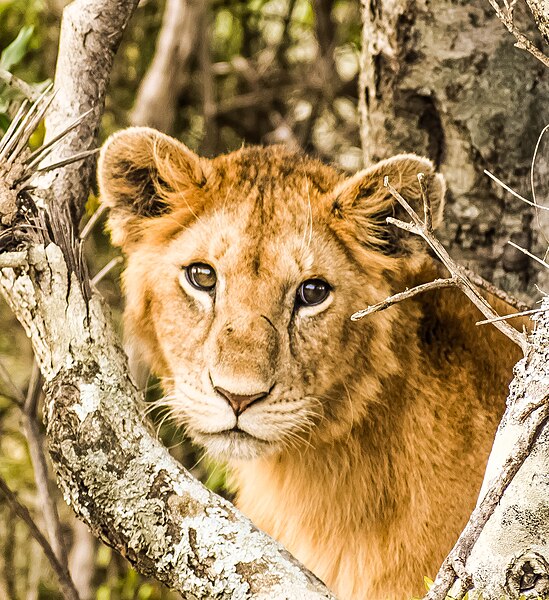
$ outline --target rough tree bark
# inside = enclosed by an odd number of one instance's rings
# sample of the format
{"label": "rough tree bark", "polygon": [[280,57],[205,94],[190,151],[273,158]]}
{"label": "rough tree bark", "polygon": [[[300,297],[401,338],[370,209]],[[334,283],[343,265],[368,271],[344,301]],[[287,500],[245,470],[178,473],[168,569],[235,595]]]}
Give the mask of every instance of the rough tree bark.
{"label": "rough tree bark", "polygon": [[[536,58],[513,46],[515,40],[496,17],[488,0],[427,2],[362,0],[363,20],[360,91],[361,134],[366,162],[407,150],[430,156],[445,175],[449,185],[443,242],[456,259],[507,290],[532,301],[536,282],[546,289],[549,273],[506,244],[509,237],[521,246],[543,255],[547,245],[548,216],[544,210],[535,216],[531,207],[521,203],[485,177],[482,170],[487,169],[527,197],[534,196],[542,204],[549,188],[549,145],[545,137],[539,144],[535,166],[530,169],[537,138],[549,119],[549,72]],[[549,462],[549,434],[545,428],[476,542],[462,575],[489,599],[549,594],[549,504],[544,476]],[[528,426],[521,417],[528,402],[545,400],[549,390],[547,374],[548,322],[545,315],[540,317],[526,358],[517,365],[506,414],[499,429],[483,487],[482,498],[513,452],[518,438]],[[540,43],[541,37],[528,13],[529,7],[544,38],[549,16],[544,0],[527,0],[527,4],[514,3],[514,24],[533,41]],[[428,598],[444,599],[446,592],[440,581]],[[456,575],[450,566],[445,572],[450,583]]]}
{"label": "rough tree bark", "polygon": [[[472,576],[475,588],[482,590],[484,597],[488,599],[505,597],[516,598],[522,595],[529,597],[547,597],[549,589],[549,426],[546,425],[540,433],[528,457],[510,484],[498,506],[482,532],[467,563],[467,570]],[[536,327],[530,338],[530,348],[526,357],[517,364],[507,403],[508,407],[499,427],[485,476],[485,482],[479,498],[484,496],[488,484],[501,470],[510,450],[524,433],[525,407],[547,404],[549,392],[549,312],[543,312],[535,317]],[[545,298],[542,308],[549,311],[549,299]]]}
{"label": "rough tree bark", "polygon": [[[530,197],[530,164],[538,135],[549,120],[549,71],[531,55],[514,47],[515,39],[497,18],[488,0],[474,0],[465,3],[449,0],[433,3],[426,0],[362,0],[365,26],[363,33],[362,86],[366,91],[363,113],[363,138],[366,160],[384,158],[398,152],[410,151],[430,156],[445,176],[449,187],[443,240],[453,256],[499,286],[524,298],[535,296],[537,266],[505,244],[510,236],[522,246],[542,254],[547,243],[540,231],[533,231],[532,210],[485,177],[482,169],[488,169],[526,197]],[[541,38],[525,4],[518,2],[515,7],[515,23],[532,41],[539,42]],[[549,154],[540,148],[535,177],[540,202],[547,196],[549,180],[546,176]],[[547,288],[548,274],[542,270],[538,283]]]}

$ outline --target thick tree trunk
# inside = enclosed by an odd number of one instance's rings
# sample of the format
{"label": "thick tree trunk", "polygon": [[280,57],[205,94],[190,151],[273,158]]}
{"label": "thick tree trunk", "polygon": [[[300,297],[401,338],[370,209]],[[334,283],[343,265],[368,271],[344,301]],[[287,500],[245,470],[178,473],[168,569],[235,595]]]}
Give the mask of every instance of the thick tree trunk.
{"label": "thick tree trunk", "polygon": [[[430,156],[446,177],[449,189],[443,239],[452,255],[504,289],[527,298],[535,295],[536,265],[506,244],[509,237],[527,249],[543,254],[547,243],[533,219],[532,210],[491,181],[482,171],[486,168],[524,196],[530,197],[530,166],[538,135],[549,120],[549,71],[531,55],[514,47],[515,38],[506,31],[487,0],[474,0],[464,3],[448,0],[433,3],[426,0],[363,0],[364,46],[362,82],[367,94],[363,105],[363,139],[366,160],[386,157],[398,152],[413,152]],[[547,197],[548,181],[546,176],[549,153],[539,148],[535,179],[539,202]],[[515,23],[532,41],[541,39],[526,6],[519,2],[515,9]],[[546,285],[548,274],[543,273],[538,283]]]}

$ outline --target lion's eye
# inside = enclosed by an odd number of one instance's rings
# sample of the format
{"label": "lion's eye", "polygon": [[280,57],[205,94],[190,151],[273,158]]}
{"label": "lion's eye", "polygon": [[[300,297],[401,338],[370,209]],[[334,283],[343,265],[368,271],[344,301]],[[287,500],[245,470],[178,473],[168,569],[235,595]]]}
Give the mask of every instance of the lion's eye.
{"label": "lion's eye", "polygon": [[193,263],[185,268],[186,278],[193,287],[199,290],[211,292],[215,287],[217,279],[215,271],[210,265],[203,263]]}
{"label": "lion's eye", "polygon": [[303,282],[297,290],[297,304],[305,306],[312,306],[320,304],[330,295],[331,287],[327,282],[320,279],[311,279]]}

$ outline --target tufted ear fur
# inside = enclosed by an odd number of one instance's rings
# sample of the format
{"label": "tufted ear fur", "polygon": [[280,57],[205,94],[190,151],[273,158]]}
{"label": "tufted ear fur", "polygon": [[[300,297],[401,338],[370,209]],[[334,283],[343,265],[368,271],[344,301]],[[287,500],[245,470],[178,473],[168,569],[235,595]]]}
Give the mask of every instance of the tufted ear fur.
{"label": "tufted ear fur", "polygon": [[410,222],[409,216],[384,186],[384,178],[387,176],[391,185],[404,197],[421,218],[423,218],[423,204],[417,174],[423,172],[426,190],[431,202],[433,222],[434,227],[438,226],[442,220],[445,189],[445,183],[442,175],[436,173],[431,160],[412,154],[401,154],[380,162],[356,174],[343,182],[333,191],[331,208],[332,214],[336,219],[353,223],[355,235],[361,243],[378,248],[389,254],[405,253],[413,248],[415,241],[411,235],[386,222],[387,217],[391,216]]}
{"label": "tufted ear fur", "polygon": [[111,136],[104,145],[101,151],[98,166],[98,178],[101,201],[110,207],[109,225],[113,242],[126,249],[139,238],[140,231],[149,220],[172,210],[183,197],[189,203],[193,191],[205,186],[206,176],[201,159],[179,141],[155,130],[144,127],[133,127],[121,131]]}

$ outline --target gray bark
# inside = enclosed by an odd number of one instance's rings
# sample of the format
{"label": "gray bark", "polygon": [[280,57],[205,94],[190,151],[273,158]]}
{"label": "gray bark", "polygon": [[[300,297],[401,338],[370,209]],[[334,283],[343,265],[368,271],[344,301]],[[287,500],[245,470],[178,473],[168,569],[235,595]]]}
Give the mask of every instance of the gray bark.
{"label": "gray bark", "polygon": [[[296,562],[283,547],[258,530],[229,503],[206,489],[178,464],[152,434],[138,413],[141,399],[129,377],[126,360],[116,340],[101,299],[94,292],[87,305],[75,274],[68,271],[60,247],[50,244],[30,247],[28,252],[16,255],[22,267],[0,269],[0,290],[29,335],[44,378],[46,395],[44,410],[51,455],[65,500],[99,537],[122,553],[141,573],[154,577],[188,598],[287,598],[296,600],[333,597],[320,581]],[[14,255],[8,255],[7,263],[13,264]]]}
{"label": "gray bark", "polygon": [[[92,149],[96,146],[98,130],[113,61],[125,29],[137,5],[139,0],[73,0],[63,11],[54,88],[57,93],[46,119],[46,141],[52,139],[78,117],[89,111],[88,115],[80,126],[62,140],[57,149],[56,157],[60,158],[70,156],[79,152]],[[91,158],[81,162],[71,165],[60,171],[56,171],[49,177],[50,201],[64,207],[69,213],[74,227],[79,222],[94,174],[95,160]]]}
{"label": "gray bark", "polygon": [[[475,0],[463,3],[447,0],[436,2],[401,0],[363,0],[365,21],[362,84],[367,91],[364,110],[367,114],[363,132],[366,159],[384,158],[398,152],[410,151],[430,156],[447,179],[449,191],[442,239],[452,256],[503,288],[524,298],[536,297],[535,282],[547,287],[547,272],[537,278],[538,267],[505,243],[510,238],[531,251],[543,254],[547,243],[533,216],[533,210],[503,190],[482,173],[487,168],[524,196],[530,197],[530,164],[539,133],[549,120],[549,71],[531,55],[514,47],[515,39],[497,18],[487,0]],[[545,144],[539,150],[534,177],[539,202],[547,198],[549,153]],[[533,41],[539,41],[540,35],[524,4],[518,3],[515,9],[515,25]]]}
{"label": "gray bark", "polygon": [[[319,580],[296,562],[285,549],[253,526],[230,503],[214,495],[184,470],[153,435],[139,413],[142,400],[129,376],[127,362],[114,333],[104,303],[89,284],[71,222],[78,215],[89,190],[90,168],[88,164],[53,172],[34,181],[47,209],[38,209],[41,227],[22,230],[16,248],[25,247],[24,251],[0,253],[0,291],[29,335],[45,384],[44,414],[50,453],[60,487],[67,502],[96,535],[123,554],[143,574],[151,576],[180,592],[184,598],[281,598],[296,599],[334,598]],[[49,153],[48,164],[94,146],[104,95],[116,46],[138,0],[77,0],[65,9],[55,86],[58,93],[47,118],[48,140],[91,107],[89,115]],[[17,185],[0,188],[0,220],[6,240],[11,239],[6,228],[23,226],[28,216],[18,213]],[[24,170],[25,152],[9,157],[19,165],[0,165],[0,181],[6,180],[10,170]]]}
{"label": "gray bark", "polygon": [[[474,584],[487,600],[504,597],[517,598],[521,595],[532,597],[546,597],[549,593],[549,427],[545,425],[535,443],[529,455],[508,487],[495,511],[483,530],[471,553],[466,567],[473,577]],[[499,427],[489,461],[480,498],[482,499],[490,481],[498,476],[506,459],[516,446],[524,431],[524,415],[527,408],[542,401],[546,403],[549,392],[549,313],[545,312],[536,317],[536,328],[530,339],[530,348],[526,357],[517,364],[507,403],[508,407]],[[545,299],[543,307],[549,311],[549,300]]]}

